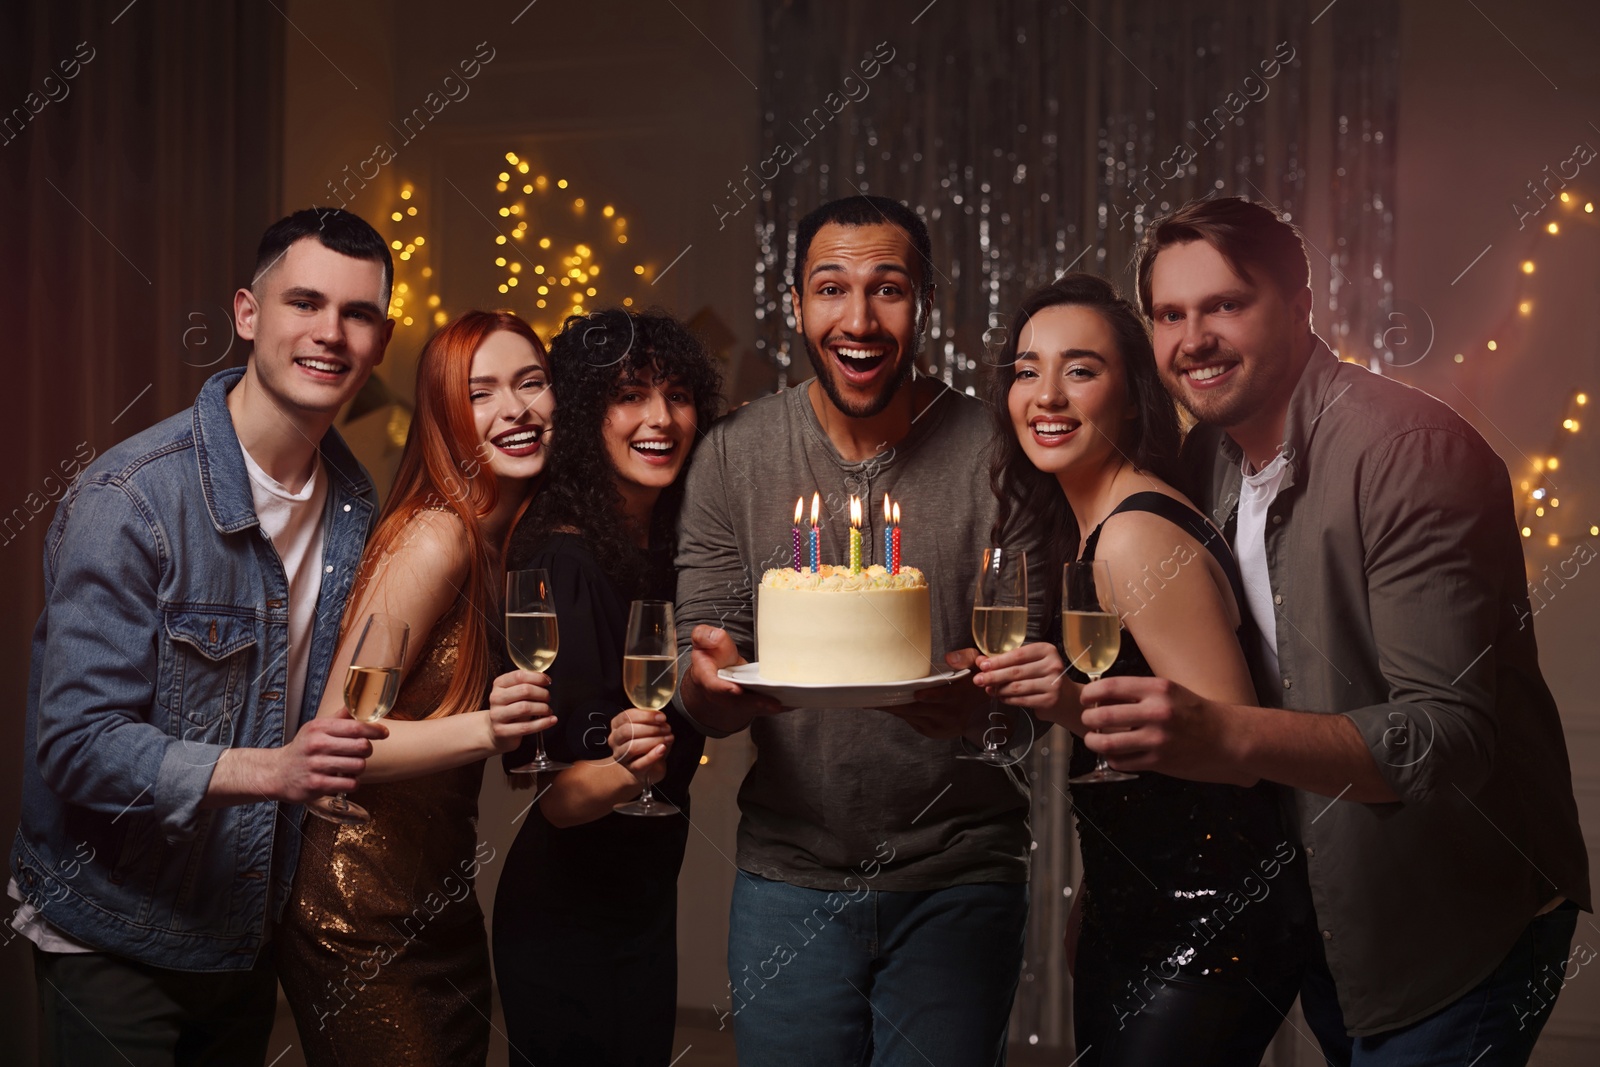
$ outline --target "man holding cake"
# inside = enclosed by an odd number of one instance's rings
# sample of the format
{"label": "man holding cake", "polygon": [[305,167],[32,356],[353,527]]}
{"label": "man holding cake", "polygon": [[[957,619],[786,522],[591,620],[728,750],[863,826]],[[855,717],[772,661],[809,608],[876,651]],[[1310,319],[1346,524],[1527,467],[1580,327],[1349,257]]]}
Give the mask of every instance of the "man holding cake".
{"label": "man holding cake", "polygon": [[[760,651],[788,681],[834,685],[906,680],[948,650],[968,647],[973,580],[991,535],[996,503],[986,491],[988,420],[982,404],[914,371],[933,288],[928,230],[913,211],[887,198],[859,196],[823,205],[799,224],[791,304],[817,377],[746,406],[713,427],[690,465],[680,519],[678,620],[693,647],[679,696],[683,709],[709,737],[750,729],[758,756],[743,784],[729,944],[730,996],[721,1020],[734,1026],[741,1064],[861,1062],[867,1048],[874,1064],[922,1062],[921,1050],[936,1048],[949,1063],[999,1063],[1020,967],[1027,906],[1029,794],[1019,771],[960,759],[956,735],[985,700],[966,680],[903,708],[792,708],[719,677],[718,670],[756,659],[757,589],[763,575]],[[902,523],[887,539],[874,507],[886,494],[903,506]],[[795,500],[814,501],[812,525],[802,526]]]}

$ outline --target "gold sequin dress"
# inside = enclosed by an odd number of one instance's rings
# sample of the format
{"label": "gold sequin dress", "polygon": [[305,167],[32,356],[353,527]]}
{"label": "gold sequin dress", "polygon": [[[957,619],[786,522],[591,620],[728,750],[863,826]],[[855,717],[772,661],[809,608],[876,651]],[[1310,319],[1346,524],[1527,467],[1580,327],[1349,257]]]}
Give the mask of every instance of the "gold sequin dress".
{"label": "gold sequin dress", "polygon": [[[366,785],[350,796],[373,816],[369,825],[347,827],[308,815],[292,900],[273,939],[279,976],[297,1021],[308,1065],[387,1067],[483,1064],[487,1058],[491,1001],[490,964],[483,919],[474,888],[474,875],[493,854],[477,837],[477,804],[484,764],[479,762],[409,780]],[[456,665],[466,600],[462,597],[433,628],[421,655],[403,685],[391,718],[422,719],[439,705]]]}

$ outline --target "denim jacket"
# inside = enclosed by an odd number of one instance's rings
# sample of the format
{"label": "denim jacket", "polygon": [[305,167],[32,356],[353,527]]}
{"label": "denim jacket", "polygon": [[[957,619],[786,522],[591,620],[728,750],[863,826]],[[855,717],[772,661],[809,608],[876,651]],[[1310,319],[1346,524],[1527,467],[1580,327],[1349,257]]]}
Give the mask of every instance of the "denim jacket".
{"label": "denim jacket", "polygon": [[288,645],[287,578],[255,514],[248,475],[225,398],[244,370],[234,367],[207,380],[192,407],[111,448],[82,474],[59,506],[45,539],[46,606],[33,632],[21,817],[10,868],[23,895],[59,931],[94,948],[160,967],[197,971],[249,970],[263,946],[269,904],[276,917],[287,901],[299,848],[302,807],[266,802],[199,810],[219,756],[229,747],[280,748],[316,711],[330,665],[343,609],[376,511],[372,484],[336,432],[330,430],[319,445],[329,486],[325,511],[323,573],[301,708],[286,708]]}

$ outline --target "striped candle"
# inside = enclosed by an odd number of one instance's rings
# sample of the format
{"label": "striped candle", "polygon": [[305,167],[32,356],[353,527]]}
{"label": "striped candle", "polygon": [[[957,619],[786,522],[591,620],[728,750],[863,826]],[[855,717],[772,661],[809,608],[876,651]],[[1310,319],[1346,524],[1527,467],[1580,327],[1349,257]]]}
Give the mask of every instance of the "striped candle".
{"label": "striped candle", "polygon": [[814,493],[811,509],[810,552],[810,566],[813,574],[817,574],[820,569],[819,535],[820,493]]}
{"label": "striped candle", "polygon": [[897,501],[893,508],[892,568],[891,572],[896,575],[900,573],[901,561],[901,540],[900,509]]}
{"label": "striped candle", "polygon": [[802,550],[801,525],[803,498],[797,498],[793,529],[793,567],[796,572],[802,571]]}
{"label": "striped candle", "polygon": [[887,569],[891,569],[892,557],[891,509],[890,496],[886,493],[883,498],[884,508],[884,549],[882,559],[882,565]]}
{"label": "striped candle", "polygon": [[850,502],[851,512],[851,526],[849,538],[849,566],[851,574],[860,574],[862,567],[862,536],[860,528],[861,516],[860,499],[852,495]]}

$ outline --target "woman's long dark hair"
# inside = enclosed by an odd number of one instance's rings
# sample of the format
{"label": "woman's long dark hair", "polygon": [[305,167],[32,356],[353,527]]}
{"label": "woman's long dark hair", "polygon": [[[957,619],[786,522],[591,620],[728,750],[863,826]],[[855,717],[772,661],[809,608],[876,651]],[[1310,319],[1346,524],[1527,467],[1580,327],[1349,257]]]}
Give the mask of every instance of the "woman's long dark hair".
{"label": "woman's long dark hair", "polygon": [[1005,345],[990,376],[989,402],[995,421],[994,448],[991,461],[991,486],[998,502],[995,537],[1003,530],[1039,545],[1044,578],[1048,620],[1056,617],[1060,593],[1058,577],[1063,564],[1075,558],[1080,535],[1076,520],[1056,478],[1036,468],[1023,451],[1011,418],[1008,403],[1021,333],[1030,319],[1045,308],[1066,305],[1089,307],[1101,315],[1113,333],[1135,415],[1124,426],[1116,446],[1134,467],[1169,482],[1173,479],[1182,438],[1176,406],[1159,379],[1149,333],[1137,310],[1108,281],[1087,273],[1073,271],[1026,296],[1013,317]]}
{"label": "woman's long dark hair", "polygon": [[697,428],[690,450],[716,417],[722,380],[710,356],[687,328],[666,313],[653,309],[641,312],[612,308],[567,318],[549,346],[552,383],[558,400],[549,470],[543,487],[514,536],[511,552],[524,558],[558,529],[579,529],[602,569],[630,599],[670,579],[670,554],[682,492],[682,475],[660,495],[652,511],[649,542],[663,562],[653,565],[649,555],[640,553],[627,527],[615,471],[604,441],[604,419],[620,380],[647,369],[656,378],[676,381],[693,394]]}

